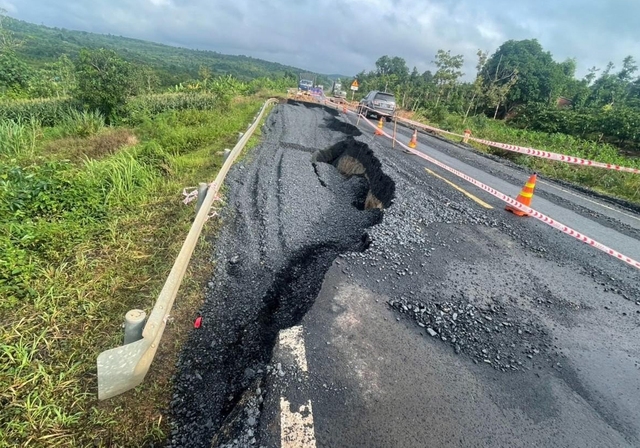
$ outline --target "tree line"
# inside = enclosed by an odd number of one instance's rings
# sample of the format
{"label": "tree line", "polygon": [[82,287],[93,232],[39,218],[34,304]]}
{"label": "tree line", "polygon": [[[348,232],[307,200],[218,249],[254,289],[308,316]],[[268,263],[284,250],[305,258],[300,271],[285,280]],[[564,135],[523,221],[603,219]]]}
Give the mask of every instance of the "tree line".
{"label": "tree line", "polygon": [[231,76],[245,83],[258,78],[287,79],[289,83],[297,82],[299,69],[246,56],[235,56],[206,51],[179,48],[128,38],[46,27],[17,20],[6,15],[6,11],[0,10],[0,99],[17,99],[63,97],[68,96],[76,86],[77,80],[76,66],[87,53],[97,53],[105,49],[126,63],[119,66],[127,68],[129,80],[136,79],[132,83],[139,92],[161,91],[180,84],[198,80],[203,72],[207,70],[211,78]]}
{"label": "tree line", "polygon": [[469,116],[482,114],[495,119],[506,119],[510,125],[548,132],[558,132],[598,141],[605,141],[640,151],[640,79],[636,62],[632,56],[626,57],[618,67],[611,62],[602,70],[596,67],[591,68],[586,76],[580,79],[576,77],[576,59],[557,62],[549,51],[545,51],[536,39],[518,41],[508,40],[492,54],[478,50],[474,81],[463,81],[464,56],[439,49],[432,62],[436,69],[420,73],[415,66],[411,71],[402,57],[382,55],[375,63],[375,69],[357,74],[363,94],[372,89],[394,92],[399,106],[405,109],[422,112],[440,122],[446,114],[458,114],[466,121]]}
{"label": "tree line", "polygon": [[[57,103],[41,103],[38,118],[48,123],[58,119],[60,107],[98,111],[109,122],[123,112],[124,105],[135,96],[167,92],[180,93],[209,93],[224,101],[230,96],[266,89],[283,89],[297,85],[298,76],[293,68],[241,56],[236,57],[176,48],[133,40],[140,52],[132,55],[130,50],[99,47],[81,47],[75,45],[114,41],[118,43],[130,40],[79,32],[67,32],[74,36],[74,46],[61,44],[56,51],[45,52],[47,57],[39,57],[44,48],[48,49],[45,38],[54,30],[11,19],[0,9],[0,86],[1,116],[22,116],[32,108],[13,107],[20,103],[13,100],[60,99]],[[196,56],[184,66],[170,62],[191,56]],[[161,60],[162,64],[144,63],[148,60]],[[60,53],[68,49],[71,53]]]}

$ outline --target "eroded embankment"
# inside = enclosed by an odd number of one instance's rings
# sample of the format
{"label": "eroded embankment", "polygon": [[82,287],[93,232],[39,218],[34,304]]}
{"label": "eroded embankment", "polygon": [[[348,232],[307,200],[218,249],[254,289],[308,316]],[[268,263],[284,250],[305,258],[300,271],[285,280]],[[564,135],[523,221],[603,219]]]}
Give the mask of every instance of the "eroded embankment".
{"label": "eroded embankment", "polygon": [[[312,305],[320,290],[325,273],[340,253],[366,250],[369,243],[368,228],[381,222],[384,209],[391,204],[395,189],[392,180],[382,172],[381,164],[366,145],[346,136],[356,133],[343,132],[344,124],[323,109],[298,106],[278,106],[268,121],[264,144],[255,150],[253,161],[235,168],[230,177],[229,205],[222,216],[225,222],[216,250],[217,265],[202,310],[203,326],[192,333],[180,357],[172,407],[174,428],[169,446],[192,447],[210,446],[213,437],[217,446],[236,440],[240,430],[257,425],[255,415],[248,420],[236,409],[250,399],[244,391],[260,383],[265,374],[278,331],[298,323]],[[308,138],[303,128],[298,136],[291,133],[291,122],[300,123],[301,116],[311,123],[322,121],[327,125],[310,133],[314,138]]]}

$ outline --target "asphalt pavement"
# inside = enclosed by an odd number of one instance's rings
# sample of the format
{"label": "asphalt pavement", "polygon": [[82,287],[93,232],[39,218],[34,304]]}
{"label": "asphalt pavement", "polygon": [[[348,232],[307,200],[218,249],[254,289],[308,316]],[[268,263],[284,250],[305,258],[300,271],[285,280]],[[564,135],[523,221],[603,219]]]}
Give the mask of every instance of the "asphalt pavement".
{"label": "asphalt pavement", "polygon": [[[501,201],[415,156],[391,147],[391,142],[349,117],[323,107],[292,103],[277,106],[264,129],[265,141],[232,170],[222,232],[216,242],[215,270],[203,309],[203,328],[194,331],[182,355],[174,400],[172,446],[263,447],[608,447],[640,446],[640,299],[639,271],[534,219],[517,217],[504,211]],[[631,257],[640,258],[640,244],[637,239],[640,218],[634,209],[543,178],[538,184],[532,207]],[[530,173],[456,145],[420,133],[419,150],[515,198]],[[407,142],[412,131],[400,129]]]}

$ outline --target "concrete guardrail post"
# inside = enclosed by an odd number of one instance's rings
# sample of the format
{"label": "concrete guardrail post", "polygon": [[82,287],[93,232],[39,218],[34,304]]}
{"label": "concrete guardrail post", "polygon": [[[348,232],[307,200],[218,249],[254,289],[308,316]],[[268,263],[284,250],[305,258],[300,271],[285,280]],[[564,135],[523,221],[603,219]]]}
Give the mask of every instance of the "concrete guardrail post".
{"label": "concrete guardrail post", "polygon": [[201,207],[206,197],[208,189],[208,184],[206,183],[201,182],[198,186],[198,193],[196,205],[196,214],[197,214]]}
{"label": "concrete guardrail post", "polygon": [[142,339],[142,335],[146,319],[146,312],[138,309],[132,309],[126,313],[125,317],[124,332],[124,345],[129,344]]}

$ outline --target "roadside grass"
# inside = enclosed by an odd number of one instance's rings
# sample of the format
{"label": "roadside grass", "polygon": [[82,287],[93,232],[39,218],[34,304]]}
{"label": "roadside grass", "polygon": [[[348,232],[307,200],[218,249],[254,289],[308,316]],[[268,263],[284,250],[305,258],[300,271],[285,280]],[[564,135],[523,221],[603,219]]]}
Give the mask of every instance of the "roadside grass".
{"label": "roadside grass", "polygon": [[[623,155],[617,148],[611,145],[584,140],[563,134],[551,134],[511,127],[501,121],[493,120],[483,116],[472,117],[464,124],[461,115],[449,114],[439,120],[431,120],[423,115],[419,114],[414,118],[445,130],[462,134],[467,128],[472,130],[474,137],[510,144],[554,152],[601,162],[636,168],[640,168],[640,158]],[[503,157],[548,177],[566,181],[586,187],[602,194],[616,197],[640,205],[640,175],[590,167],[584,167],[517,154],[471,141],[472,146],[478,150]],[[444,138],[456,139],[443,135]]]}
{"label": "roadside grass", "polygon": [[94,125],[91,117],[77,118],[88,123],[89,130],[67,133],[57,127],[45,130],[34,124],[24,143],[0,154],[0,323],[0,446],[145,446],[162,443],[170,429],[165,412],[171,399],[171,380],[177,355],[192,326],[194,315],[201,303],[203,287],[213,268],[210,238],[220,224],[214,219],[206,225],[189,268],[148,379],[133,391],[103,402],[97,402],[96,357],[102,351],[122,344],[122,324],[125,312],[132,308],[151,309],[194,218],[194,208],[181,203],[183,188],[212,180],[223,162],[221,150],[233,146],[262,104],[258,98],[242,98],[215,110],[172,110],[141,118],[139,124],[128,128],[106,128]]}

